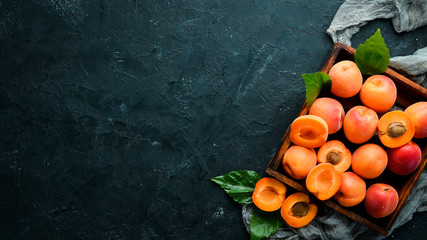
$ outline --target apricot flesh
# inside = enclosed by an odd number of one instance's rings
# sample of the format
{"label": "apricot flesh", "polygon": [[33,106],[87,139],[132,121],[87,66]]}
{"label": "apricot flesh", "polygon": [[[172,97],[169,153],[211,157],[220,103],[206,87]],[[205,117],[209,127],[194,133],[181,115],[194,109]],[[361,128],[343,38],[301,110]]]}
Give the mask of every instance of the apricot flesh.
{"label": "apricot flesh", "polygon": [[264,177],[256,183],[254,191],[252,195],[252,199],[255,205],[260,209],[267,212],[271,212],[280,209],[281,206],[286,197],[286,193],[287,189],[285,184],[274,178],[268,177]]}
{"label": "apricot flesh", "polygon": [[396,86],[393,81],[388,77],[384,75],[374,75],[365,80],[359,93],[360,99],[364,105],[372,109],[378,113],[383,113],[389,110],[394,104],[396,100],[397,96],[397,90]]}
{"label": "apricot flesh", "polygon": [[365,202],[365,208],[369,215],[375,218],[382,218],[387,216],[391,214],[396,208],[398,204],[399,198],[397,191],[391,186],[387,184],[381,183],[375,183],[368,188],[366,193]]}
{"label": "apricot flesh", "polygon": [[353,172],[343,172],[342,175],[342,183],[340,188],[336,194],[334,195],[334,199],[338,201],[339,204],[345,207],[351,207],[356,205],[362,202],[366,195],[366,184],[364,180],[359,176]]}
{"label": "apricot flesh", "polygon": [[415,130],[414,137],[419,139],[427,137],[427,102],[425,101],[421,101],[423,102],[418,102],[413,104],[406,108],[404,112],[408,114],[411,118],[414,124]]}
{"label": "apricot flesh", "polygon": [[388,162],[388,157],[386,151],[380,146],[376,144],[372,143],[368,143],[358,147],[353,153],[352,164],[351,166],[353,171],[360,176],[366,179],[372,179],[377,177],[381,175],[387,166]]}
{"label": "apricot flesh", "polygon": [[317,165],[311,170],[307,176],[306,181],[306,188],[314,195],[320,200],[326,200],[334,196],[338,191],[341,185],[342,181],[341,173],[334,168],[332,164],[328,163],[322,163]]}
{"label": "apricot flesh", "polygon": [[308,148],[315,148],[319,147],[325,143],[327,139],[328,135],[328,127],[326,122],[321,117],[313,115],[303,115],[296,118],[291,124],[290,136],[290,140],[296,145],[302,146]]}
{"label": "apricot flesh", "polygon": [[318,163],[331,163],[337,171],[342,173],[346,171],[350,167],[351,163],[352,156],[351,152],[341,141],[337,140],[331,140],[322,145],[318,150],[317,155],[317,159]]}
{"label": "apricot flesh", "polygon": [[316,215],[318,211],[318,206],[310,202],[310,198],[307,194],[300,192],[295,193],[286,198],[282,205],[281,210],[281,215],[282,217],[288,225],[294,228],[300,228],[305,226],[309,224],[313,220]]}
{"label": "apricot flesh", "polygon": [[317,156],[315,150],[311,148],[307,148],[300,146],[294,145],[289,147],[285,153],[282,160],[282,164],[284,171],[292,177],[296,179],[302,179],[306,177],[311,169],[317,164]]}
{"label": "apricot flesh", "polygon": [[311,115],[315,115],[320,117],[325,120],[328,126],[328,134],[333,134],[340,130],[342,127],[345,115],[345,112],[341,103],[333,98],[323,97],[324,98],[319,98],[314,101],[310,108],[309,113]]}
{"label": "apricot flesh", "polygon": [[402,111],[397,110],[393,111],[390,111],[386,113],[379,119],[378,124],[378,135],[381,142],[385,146],[390,148],[394,148],[399,147],[409,142],[413,137],[415,133],[415,127],[411,118],[410,115]]}
{"label": "apricot flesh", "polygon": [[360,90],[362,86],[363,80],[362,74],[356,64],[352,61],[347,60],[343,60],[333,65],[329,72],[329,75],[332,81],[331,88],[331,93],[339,97],[343,98],[347,98],[355,96]]}

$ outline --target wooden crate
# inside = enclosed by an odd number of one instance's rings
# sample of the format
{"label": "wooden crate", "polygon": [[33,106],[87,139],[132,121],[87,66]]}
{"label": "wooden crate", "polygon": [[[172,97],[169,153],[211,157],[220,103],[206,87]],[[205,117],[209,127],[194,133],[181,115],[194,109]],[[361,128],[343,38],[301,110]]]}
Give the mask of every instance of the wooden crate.
{"label": "wooden crate", "polygon": [[[422,148],[422,158],[421,163],[417,170],[411,174],[406,176],[399,176],[392,173],[387,169],[377,178],[366,180],[367,188],[374,183],[380,182],[389,184],[397,190],[399,195],[399,201],[396,210],[390,215],[384,218],[377,219],[368,215],[364,207],[363,202],[353,207],[342,207],[333,199],[322,201],[317,200],[305,187],[305,180],[296,180],[286,174],[281,165],[283,156],[286,151],[292,144],[289,137],[290,129],[290,125],[283,136],[278,150],[272,158],[266,169],[266,173],[276,178],[297,191],[301,191],[310,195],[312,199],[333,209],[349,217],[354,220],[367,226],[386,236],[392,226],[409,195],[414,185],[427,162],[427,139],[412,139]],[[396,85],[398,94],[394,108],[403,110],[413,103],[420,101],[427,101],[427,90],[393,70],[389,68],[383,74],[392,79]],[[321,71],[327,73],[335,63],[344,60],[354,60],[355,49],[352,48],[342,43],[336,43]],[[323,93],[318,97],[331,97],[336,99],[341,102],[346,112],[353,106],[358,105],[362,105],[358,94],[354,97],[346,99],[339,98],[334,96],[329,93]],[[336,139],[341,141],[353,152],[359,145],[353,144],[346,139],[342,129],[336,133],[328,136],[328,140]],[[307,114],[309,109],[306,102],[304,102],[298,116]],[[376,143],[383,147],[376,134],[369,142]],[[380,118],[382,114],[377,115]]]}

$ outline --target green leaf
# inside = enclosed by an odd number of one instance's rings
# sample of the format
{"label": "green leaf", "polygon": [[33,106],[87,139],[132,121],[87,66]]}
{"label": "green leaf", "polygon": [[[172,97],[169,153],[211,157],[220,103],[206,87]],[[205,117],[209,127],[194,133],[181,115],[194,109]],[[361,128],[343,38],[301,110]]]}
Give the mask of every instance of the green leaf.
{"label": "green leaf", "polygon": [[308,106],[311,106],[312,104],[316,99],[322,90],[323,89],[330,89],[331,83],[332,82],[328,74],[327,74],[323,72],[315,72],[317,73],[313,73],[303,74],[302,77],[304,81],[306,90],[306,99]]}
{"label": "green leaf", "polygon": [[257,181],[261,179],[260,175],[253,171],[249,170],[240,170],[234,171],[229,173],[222,176],[218,176],[211,179],[214,182],[220,185],[221,189],[222,187],[228,195],[233,198],[233,200],[241,204],[248,204],[252,203],[252,194],[256,185]]}
{"label": "green leaf", "polygon": [[253,240],[259,240],[269,236],[277,231],[283,224],[283,220],[280,214],[280,211],[270,212],[265,212],[257,208],[255,208],[252,213],[251,222],[251,235],[250,239]]}
{"label": "green leaf", "polygon": [[365,41],[365,43],[359,45],[354,56],[355,62],[359,68],[362,74],[369,75],[381,74],[386,70],[389,64],[390,60],[390,56],[389,51],[382,36],[381,37],[380,29],[378,29],[375,34]]}

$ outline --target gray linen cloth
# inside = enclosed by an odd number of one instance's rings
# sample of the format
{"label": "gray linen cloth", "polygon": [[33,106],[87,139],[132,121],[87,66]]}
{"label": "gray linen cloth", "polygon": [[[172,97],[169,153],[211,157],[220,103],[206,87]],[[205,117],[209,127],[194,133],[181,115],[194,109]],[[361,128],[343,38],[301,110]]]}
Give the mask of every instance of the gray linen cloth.
{"label": "gray linen cloth", "polygon": [[[394,27],[397,32],[410,31],[427,24],[427,0],[347,0],[341,6],[337,12],[327,32],[332,38],[334,42],[342,42],[351,46],[350,38],[364,25],[369,21],[381,18],[391,18]],[[325,206],[319,206],[319,210],[318,214],[310,224],[302,228],[297,229],[291,228],[285,224],[274,234],[267,239],[288,239],[292,240],[305,239],[379,239],[386,238],[373,230]],[[398,56],[390,58],[390,67],[394,68],[412,80],[427,88],[427,47],[425,47],[408,56]],[[427,170],[424,169],[396,220],[392,227],[389,231],[389,235],[397,228],[411,220],[414,212],[422,212],[427,211]],[[250,219],[254,205],[245,205],[242,209],[243,221],[248,232],[250,232]]]}

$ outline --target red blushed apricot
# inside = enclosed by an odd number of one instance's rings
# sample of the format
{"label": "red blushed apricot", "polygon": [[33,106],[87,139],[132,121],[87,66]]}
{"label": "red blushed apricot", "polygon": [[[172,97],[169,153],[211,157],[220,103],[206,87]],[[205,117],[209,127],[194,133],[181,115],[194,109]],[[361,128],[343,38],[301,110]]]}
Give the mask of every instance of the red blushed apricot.
{"label": "red blushed apricot", "polygon": [[358,147],[353,153],[352,162],[351,166],[353,171],[360,176],[366,179],[372,179],[378,177],[384,171],[387,166],[388,162],[388,157],[386,151],[380,146],[376,144],[371,143],[367,143]]}
{"label": "red blushed apricot", "polygon": [[349,141],[353,143],[360,144],[364,143],[371,139],[374,136],[377,129],[378,117],[377,113],[373,110],[361,105],[357,105],[359,106],[355,106],[348,111],[344,119],[343,127],[345,136]]}
{"label": "red blushed apricot", "polygon": [[328,73],[332,81],[331,88],[331,93],[338,97],[347,98],[354,96],[359,92],[362,86],[363,80],[362,74],[357,66],[354,62],[348,60],[344,60],[334,64]]}
{"label": "red blushed apricot", "polygon": [[282,217],[288,225],[294,228],[299,228],[307,225],[313,220],[316,215],[318,211],[318,206],[310,202],[309,196],[306,194],[301,192],[297,192],[289,196],[283,203],[281,209],[281,215]]}
{"label": "red blushed apricot", "polygon": [[395,110],[397,111],[391,111],[386,113],[382,116],[378,122],[378,135],[381,142],[385,146],[390,148],[394,148],[399,147],[409,142],[413,137],[415,133],[415,127],[409,114],[405,113],[406,112]]}
{"label": "red blushed apricot", "polygon": [[365,80],[359,93],[360,99],[364,105],[372,109],[378,113],[383,113],[389,110],[394,104],[396,100],[397,96],[397,89],[395,83],[388,77],[384,75],[374,75]]}
{"label": "red blushed apricot", "polygon": [[296,179],[302,179],[306,177],[311,169],[317,164],[317,158],[315,150],[311,148],[307,148],[300,146],[294,145],[289,147],[285,153],[282,160],[282,164],[284,171],[292,177]]}
{"label": "red blushed apricot", "polygon": [[255,205],[260,209],[264,211],[270,212],[278,210],[281,206],[286,197],[286,188],[285,184],[276,179],[269,177],[264,177],[257,182],[254,191],[252,195],[252,199]]}
{"label": "red blushed apricot", "polygon": [[388,164],[387,166],[390,171],[398,175],[407,175],[413,172],[417,169],[421,162],[422,154],[421,149],[415,142],[411,141],[397,148],[391,148],[387,149],[388,159]]}
{"label": "red blushed apricot", "polygon": [[343,124],[344,119],[345,115],[345,112],[341,103],[332,98],[324,97],[323,98],[319,98],[315,100],[311,106],[309,111],[309,115],[315,115],[320,117],[325,120],[328,126],[328,134],[333,134],[340,130]]}
{"label": "red blushed apricot", "polygon": [[425,102],[418,102],[413,104],[406,108],[404,112],[408,114],[411,118],[413,122],[415,127],[415,131],[414,136],[416,138],[426,138],[427,136],[427,102],[423,101]]}
{"label": "red blushed apricot", "polygon": [[345,207],[351,207],[356,205],[360,203],[364,200],[366,193],[366,184],[364,180],[359,176],[353,172],[343,172],[342,175],[342,183],[340,188],[336,194],[334,195],[334,199],[338,201],[339,204]]}
{"label": "red blushed apricot", "polygon": [[328,163],[322,163],[317,165],[311,170],[307,176],[306,181],[306,186],[308,190],[320,200],[326,200],[334,196],[340,188],[342,181],[341,173],[334,168],[332,164]]}
{"label": "red blushed apricot", "polygon": [[380,218],[385,217],[391,214],[396,208],[398,204],[399,198],[397,191],[391,186],[387,184],[379,183],[371,185],[368,189],[366,193],[365,202],[365,208],[369,215],[375,218]]}
{"label": "red blushed apricot", "polygon": [[319,147],[325,143],[327,139],[328,135],[328,127],[326,122],[320,117],[313,115],[304,115],[298,117],[293,121],[291,125],[290,136],[291,141],[296,145],[302,146],[308,148],[315,148]]}
{"label": "red blushed apricot", "polygon": [[336,170],[342,173],[346,171],[350,167],[352,155],[350,151],[341,141],[337,140],[330,140],[320,147],[317,153],[317,159],[318,163],[329,163],[333,165]]}

